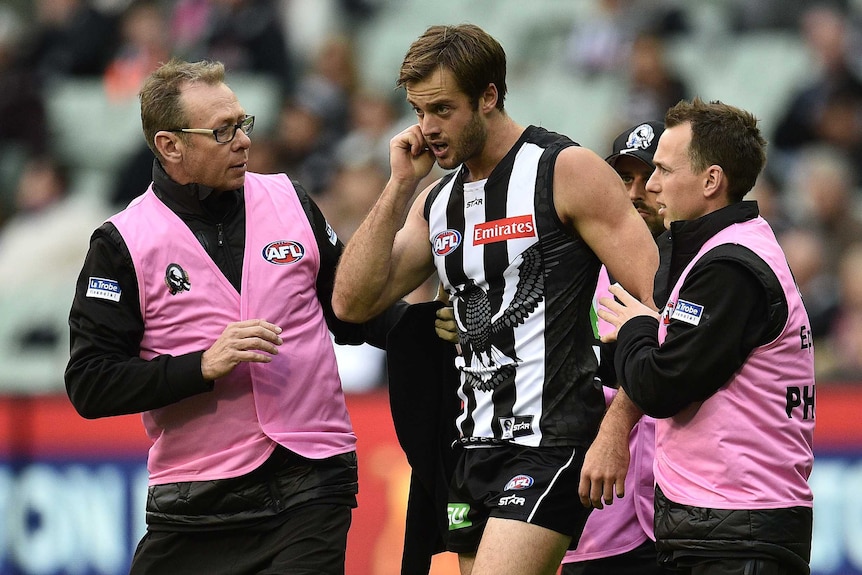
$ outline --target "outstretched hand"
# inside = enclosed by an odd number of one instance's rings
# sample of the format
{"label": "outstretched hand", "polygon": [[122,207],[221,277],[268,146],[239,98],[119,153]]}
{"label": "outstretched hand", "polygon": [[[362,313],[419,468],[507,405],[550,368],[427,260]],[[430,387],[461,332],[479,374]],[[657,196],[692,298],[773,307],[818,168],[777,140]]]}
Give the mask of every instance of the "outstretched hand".
{"label": "outstretched hand", "polygon": [[267,363],[272,361],[272,355],[278,354],[278,348],[283,342],[280,336],[282,329],[278,326],[261,319],[253,319],[229,324],[210,348],[203,353],[201,360],[201,369],[204,379],[211,381],[227,375],[241,362],[248,362]]}

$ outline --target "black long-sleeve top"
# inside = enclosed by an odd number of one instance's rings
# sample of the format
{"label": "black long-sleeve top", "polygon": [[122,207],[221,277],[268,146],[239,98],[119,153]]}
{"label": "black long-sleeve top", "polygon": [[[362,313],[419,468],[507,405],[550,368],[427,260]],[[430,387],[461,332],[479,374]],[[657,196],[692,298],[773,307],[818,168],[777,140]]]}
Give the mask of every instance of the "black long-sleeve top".
{"label": "black long-sleeve top", "polygon": [[[744,246],[730,244],[715,249],[697,262],[688,275],[678,297],[704,306],[703,316],[697,328],[683,322],[670,322],[665,340],[659,347],[657,319],[646,316],[634,317],[619,329],[615,360],[615,369],[627,394],[646,414],[659,418],[671,417],[691,403],[707,399],[728,382],[754,349],[775,338],[787,319],[787,305],[776,276],[762,260]],[[671,249],[660,250],[662,257],[657,277],[666,285],[656,285],[656,294],[664,301],[684,270],[707,240],[729,225],[751,219],[759,215],[756,203],[749,201],[733,204],[696,220],[673,222],[667,240]]]}
{"label": "black long-sleeve top", "polygon": [[[144,322],[139,304],[137,278],[128,248],[114,225],[107,221],[92,234],[89,250],[77,281],[76,292],[70,312],[71,354],[65,373],[65,383],[70,400],[81,415],[92,418],[142,412],[163,407],[194,395],[212,390],[213,382],[204,379],[201,372],[202,350],[177,356],[162,355],[146,361],[139,357],[140,345],[144,332]],[[156,160],[153,170],[153,189],[156,194],[191,230],[231,284],[240,292],[245,238],[245,206],[242,188],[219,194],[196,184],[180,185],[171,180]],[[329,328],[338,343],[357,344],[367,341],[380,348],[384,347],[386,333],[407,304],[398,305],[366,324],[348,324],[337,319],[331,309],[331,299],[336,265],[344,247],[340,241],[331,242],[327,233],[328,226],[322,213],[299,185],[293,182],[314,231],[321,259],[316,289]],[[113,279],[123,288],[119,303],[85,297],[90,277]]]}

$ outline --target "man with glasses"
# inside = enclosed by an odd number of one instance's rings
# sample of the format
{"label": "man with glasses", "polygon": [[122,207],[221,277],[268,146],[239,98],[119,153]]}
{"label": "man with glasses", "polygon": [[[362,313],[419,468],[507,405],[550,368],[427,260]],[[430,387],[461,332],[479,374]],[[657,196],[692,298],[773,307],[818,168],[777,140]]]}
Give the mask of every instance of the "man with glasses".
{"label": "man with glasses", "polygon": [[343,573],[347,535],[357,490],[355,438],[345,406],[329,330],[341,344],[368,342],[383,347],[384,329],[399,310],[395,307],[365,325],[348,325],[334,318],[330,303],[335,267],[343,246],[307,193],[283,174],[265,175],[246,172],[254,122],[226,84],[222,63],[171,61],[154,71],[140,92],[143,133],[155,156],[152,186],[93,233],[70,313],[71,357],[64,376],[69,397],[81,416],[93,418],[140,412],[152,444],[148,459],[147,532],[137,548],[130,571],[135,574]]}

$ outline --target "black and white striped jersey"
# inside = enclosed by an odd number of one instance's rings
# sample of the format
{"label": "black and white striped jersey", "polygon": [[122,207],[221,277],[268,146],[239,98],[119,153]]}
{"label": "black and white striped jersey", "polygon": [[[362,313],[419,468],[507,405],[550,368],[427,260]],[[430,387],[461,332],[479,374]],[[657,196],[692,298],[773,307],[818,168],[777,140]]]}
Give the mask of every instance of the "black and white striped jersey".
{"label": "black and white striped jersey", "polygon": [[593,347],[596,343],[590,312],[600,266],[598,258],[582,239],[563,227],[554,208],[552,188],[554,163],[561,149],[576,144],[566,137],[531,125],[486,180],[464,183],[464,166],[445,176],[429,196],[425,206],[435,264],[440,278],[453,301],[463,355],[456,360],[462,377],[459,394],[464,406],[456,422],[465,446],[512,442],[528,446],[586,446],[594,438],[604,409],[603,395],[594,382],[597,362]]}

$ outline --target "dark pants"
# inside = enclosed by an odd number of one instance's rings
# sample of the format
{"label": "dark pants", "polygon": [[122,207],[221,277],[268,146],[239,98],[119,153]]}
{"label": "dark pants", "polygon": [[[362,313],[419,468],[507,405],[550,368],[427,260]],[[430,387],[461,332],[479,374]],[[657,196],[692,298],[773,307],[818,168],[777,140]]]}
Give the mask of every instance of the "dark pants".
{"label": "dark pants", "polygon": [[795,572],[787,566],[771,559],[759,558],[739,558],[721,559],[690,557],[688,558],[678,558],[675,567],[668,569],[667,573],[674,575],[793,575]]}
{"label": "dark pants", "polygon": [[246,527],[231,530],[179,532],[173,531],[148,531],[136,549],[130,575],[277,575],[343,575],[347,537],[352,511],[349,505],[319,504],[308,504],[285,513],[284,521],[265,530]]}
{"label": "dark pants", "polygon": [[655,544],[652,540],[647,540],[635,549],[619,555],[586,561],[564,564],[560,575],[661,575],[668,573],[658,565]]}

